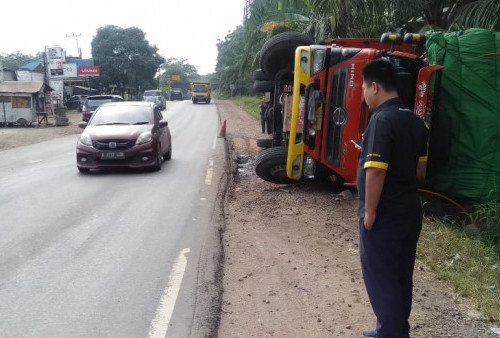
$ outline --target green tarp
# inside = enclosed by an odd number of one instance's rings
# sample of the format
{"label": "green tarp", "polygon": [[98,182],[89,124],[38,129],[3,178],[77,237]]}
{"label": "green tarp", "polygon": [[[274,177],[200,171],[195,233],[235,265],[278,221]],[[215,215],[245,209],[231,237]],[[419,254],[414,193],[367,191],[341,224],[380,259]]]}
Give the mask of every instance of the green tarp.
{"label": "green tarp", "polygon": [[429,63],[443,65],[442,77],[440,89],[440,109],[436,114],[442,114],[438,128],[433,135],[438,135],[429,142],[442,143],[434,149],[439,149],[439,153],[435,153],[434,160],[440,156],[447,159],[434,168],[430,165],[430,177],[432,186],[435,191],[454,197],[479,201],[500,200],[500,55],[490,55],[500,52],[500,33],[482,29],[471,29],[466,31],[447,33],[432,31],[426,34],[426,47]]}

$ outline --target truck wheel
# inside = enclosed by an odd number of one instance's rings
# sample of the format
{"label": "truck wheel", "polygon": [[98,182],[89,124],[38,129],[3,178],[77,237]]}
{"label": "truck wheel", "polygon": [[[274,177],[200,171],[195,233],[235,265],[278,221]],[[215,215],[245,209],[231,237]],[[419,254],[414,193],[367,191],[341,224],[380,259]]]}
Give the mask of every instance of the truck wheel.
{"label": "truck wheel", "polygon": [[256,141],[257,146],[263,148],[271,148],[273,144],[273,139],[271,138],[258,138]]}
{"label": "truck wheel", "polygon": [[255,80],[253,86],[254,91],[258,93],[273,92],[274,90],[274,82],[272,81],[261,81]]}
{"label": "truck wheel", "polygon": [[295,56],[295,49],[299,46],[307,46],[314,43],[312,39],[307,35],[302,33],[289,31],[275,35],[265,43],[261,49],[260,56],[260,66],[263,71],[268,77],[273,78],[281,70],[287,67],[293,67]]}
{"label": "truck wheel", "polygon": [[268,81],[269,79],[269,78],[264,72],[262,69],[256,69],[254,72],[253,76],[254,80],[259,81]]}
{"label": "truck wheel", "polygon": [[272,183],[281,184],[287,184],[296,183],[296,181],[289,178],[286,173],[287,147],[282,146],[265,149],[260,151],[257,157],[255,168],[257,175],[264,180]]}

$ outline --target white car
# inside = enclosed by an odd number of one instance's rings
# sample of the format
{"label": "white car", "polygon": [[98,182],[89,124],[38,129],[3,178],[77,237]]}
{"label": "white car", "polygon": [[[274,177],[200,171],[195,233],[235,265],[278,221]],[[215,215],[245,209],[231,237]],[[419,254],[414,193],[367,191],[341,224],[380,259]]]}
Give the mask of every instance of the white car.
{"label": "white car", "polygon": [[166,100],[164,96],[162,94],[160,90],[145,90],[143,94],[143,101],[152,102],[156,105],[161,109],[165,109],[166,107]]}

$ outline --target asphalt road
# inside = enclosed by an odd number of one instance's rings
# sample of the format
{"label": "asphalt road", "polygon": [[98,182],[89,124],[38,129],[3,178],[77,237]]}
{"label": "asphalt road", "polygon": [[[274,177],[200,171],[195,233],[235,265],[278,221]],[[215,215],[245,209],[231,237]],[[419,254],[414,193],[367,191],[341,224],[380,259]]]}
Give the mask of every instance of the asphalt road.
{"label": "asphalt road", "polygon": [[159,172],[119,170],[80,175],[75,164],[75,147],[77,135],[68,136],[41,143],[0,152],[0,337],[189,337],[206,336],[211,324],[205,322],[216,315],[211,310],[213,271],[216,267],[218,239],[216,227],[213,223],[218,186],[224,163],[224,142],[216,137],[220,127],[215,104],[193,104],[189,101],[167,102],[167,110],[163,112],[172,134],[173,149],[172,160],[164,162]]}

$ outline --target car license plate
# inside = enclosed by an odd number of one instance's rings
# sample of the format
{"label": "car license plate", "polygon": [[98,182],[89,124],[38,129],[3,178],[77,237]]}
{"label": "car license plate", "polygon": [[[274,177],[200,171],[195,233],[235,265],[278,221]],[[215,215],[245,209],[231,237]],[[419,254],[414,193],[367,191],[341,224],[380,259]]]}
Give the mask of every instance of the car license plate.
{"label": "car license plate", "polygon": [[100,158],[104,160],[108,160],[123,159],[125,158],[124,153],[125,152],[101,152],[100,154]]}

